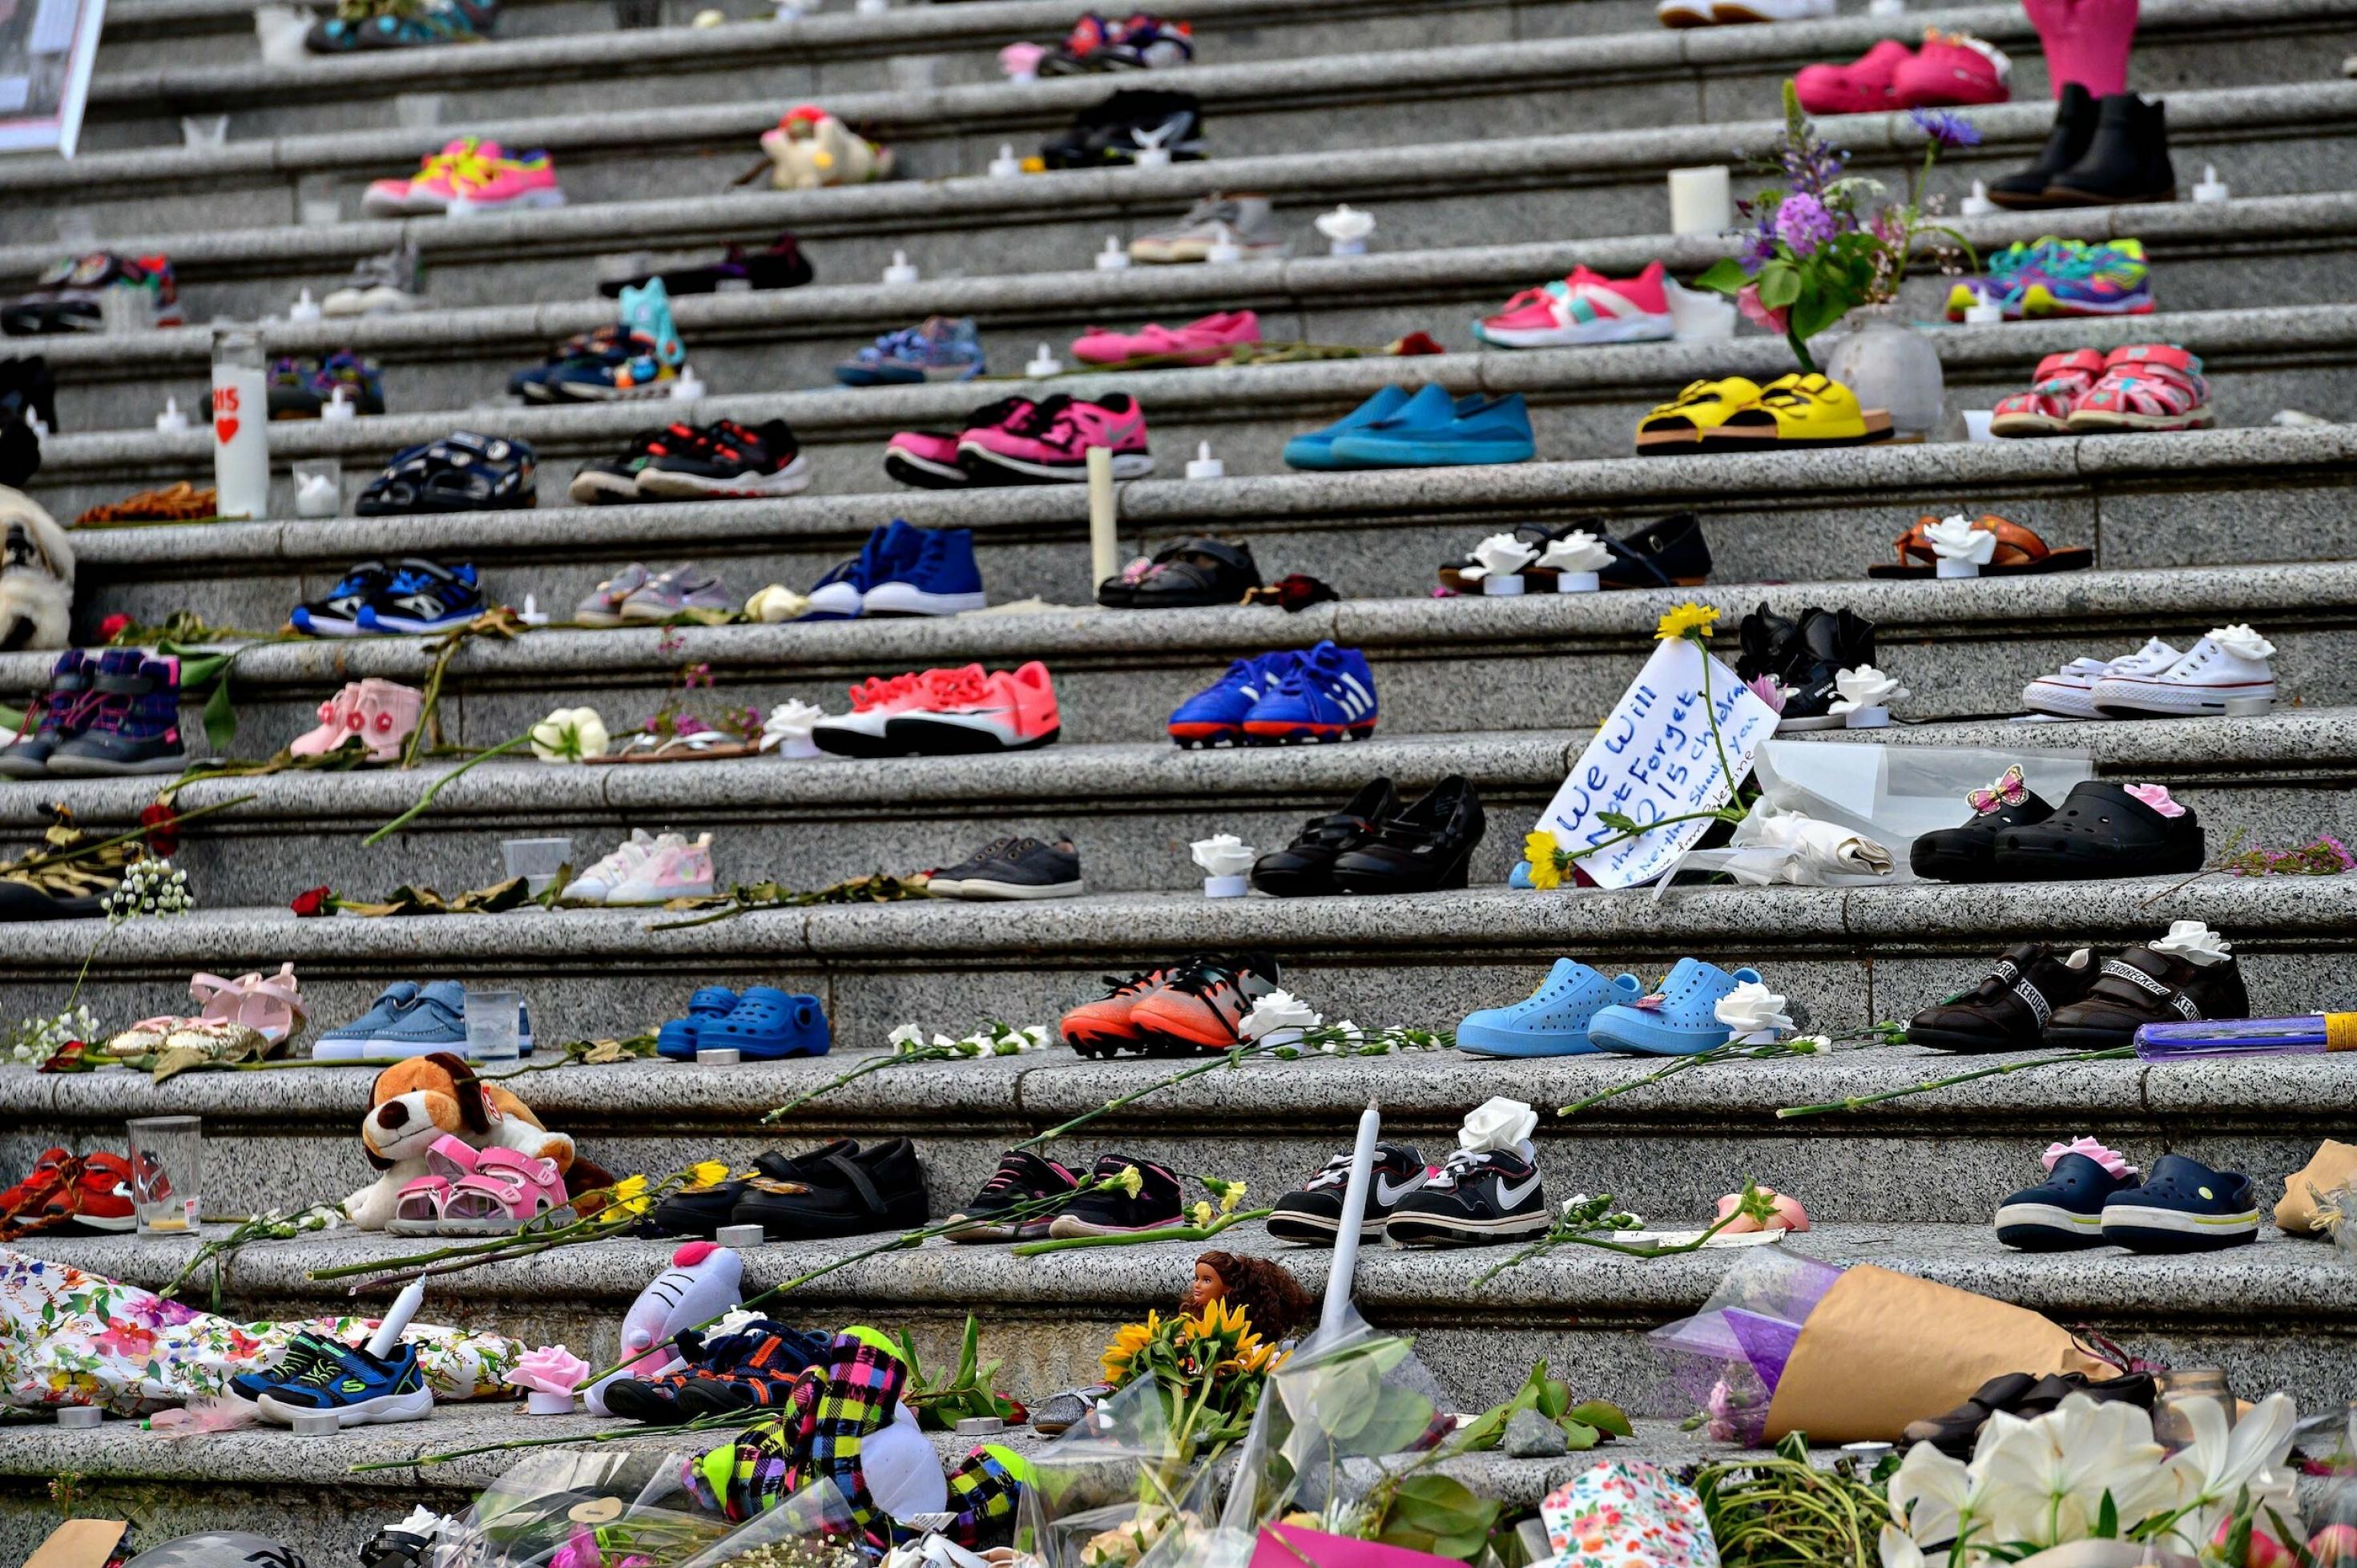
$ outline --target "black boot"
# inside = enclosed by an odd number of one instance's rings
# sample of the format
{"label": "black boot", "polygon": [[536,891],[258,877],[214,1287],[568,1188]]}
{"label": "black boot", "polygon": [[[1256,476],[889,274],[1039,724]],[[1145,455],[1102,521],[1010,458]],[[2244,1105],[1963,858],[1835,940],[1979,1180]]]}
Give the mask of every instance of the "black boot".
{"label": "black boot", "polygon": [[2048,194],[2060,205],[2111,205],[2176,200],[2176,180],[2168,152],[2164,104],[2129,92],[2102,98],[2093,137],[2082,158],[2055,177]]}
{"label": "black boot", "polygon": [[1837,612],[1813,607],[1803,613],[1785,667],[1775,673],[1789,693],[1782,715],[1786,720],[1824,717],[1838,693],[1835,679],[1840,671],[1874,663],[1875,625],[1845,607]]}
{"label": "black boot", "polygon": [[2062,204],[2049,193],[2058,176],[2073,167],[2085,155],[2095,135],[2098,118],[2097,102],[2083,84],[2066,83],[2058,103],[2055,124],[2044,148],[2031,167],[1990,184],[1986,194],[1998,207],[2012,209],[2035,209]]}

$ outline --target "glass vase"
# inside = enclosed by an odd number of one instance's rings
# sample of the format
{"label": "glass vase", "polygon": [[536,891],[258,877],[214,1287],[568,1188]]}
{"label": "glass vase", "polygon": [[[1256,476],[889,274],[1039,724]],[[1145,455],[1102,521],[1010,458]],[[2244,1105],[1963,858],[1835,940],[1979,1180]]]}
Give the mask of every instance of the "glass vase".
{"label": "glass vase", "polygon": [[1920,440],[1930,438],[1944,424],[1944,378],[1939,355],[1930,336],[1900,321],[1894,305],[1857,306],[1845,316],[1837,328],[1811,348],[1825,374],[1851,389],[1863,408],[1889,411],[1896,438]]}

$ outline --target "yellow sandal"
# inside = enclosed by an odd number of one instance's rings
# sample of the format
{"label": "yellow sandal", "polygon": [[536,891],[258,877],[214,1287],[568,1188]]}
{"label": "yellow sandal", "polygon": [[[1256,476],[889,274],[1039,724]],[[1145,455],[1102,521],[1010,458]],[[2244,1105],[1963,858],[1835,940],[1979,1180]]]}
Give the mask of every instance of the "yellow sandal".
{"label": "yellow sandal", "polygon": [[1634,441],[1639,455],[1679,455],[1698,451],[1704,432],[1721,426],[1739,410],[1755,406],[1762,392],[1754,382],[1739,376],[1711,381],[1696,381],[1683,390],[1677,398],[1656,407],[1641,420]]}
{"label": "yellow sandal", "polygon": [[1706,428],[1699,438],[1702,450],[1715,452],[1852,446],[1889,441],[1893,424],[1888,411],[1863,409],[1849,388],[1820,373],[1803,375],[1795,373],[1770,384],[1751,407],[1736,411],[1716,428]]}

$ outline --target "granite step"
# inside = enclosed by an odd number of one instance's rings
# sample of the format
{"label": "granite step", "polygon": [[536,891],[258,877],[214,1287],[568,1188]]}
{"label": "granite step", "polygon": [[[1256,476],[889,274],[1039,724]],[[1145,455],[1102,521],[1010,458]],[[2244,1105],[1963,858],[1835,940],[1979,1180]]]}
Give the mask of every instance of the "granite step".
{"label": "granite step", "polygon": [[[912,668],[1044,660],[1057,681],[1063,745],[1150,742],[1162,736],[1169,710],[1243,655],[1329,639],[1366,650],[1378,682],[1386,732],[1415,735],[1491,730],[1534,718],[1544,725],[1600,720],[1626,686],[1663,612],[1689,597],[1721,609],[1724,631],[1762,601],[1788,614],[1813,604],[1848,607],[1878,626],[1878,661],[1915,693],[1900,712],[1910,721],[2015,714],[2026,682],[2100,649],[2132,649],[2157,634],[2187,647],[2213,625],[2251,622],[2277,643],[2273,667],[2285,701],[2333,705],[2349,699],[2343,669],[2357,634],[2357,565],[2346,563],[2073,574],[1961,581],[1863,581],[1512,598],[1348,600],[1288,614],[1253,608],[1132,612],[1067,608],[909,621],[536,632],[511,642],[462,648],[447,665],[441,712],[449,743],[484,747],[513,739],[557,705],[593,705],[614,725],[636,723],[678,688],[683,669],[708,665],[710,703],[767,711],[790,696],[842,709],[845,683]],[[314,725],[317,704],[349,681],[371,675],[416,683],[428,671],[425,639],[372,638],[260,643],[241,653],[232,673],[234,701],[259,745],[274,745]],[[0,654],[0,691],[25,692],[44,684],[51,657]]]}
{"label": "granite step", "polygon": [[[359,896],[398,880],[453,892],[499,880],[502,838],[569,835],[576,867],[587,867],[636,827],[714,832],[723,884],[769,881],[809,889],[882,870],[904,872],[954,863],[992,837],[1072,835],[1091,889],[1107,894],[1189,889],[1198,878],[1188,846],[1222,831],[1267,850],[1289,842],[1304,821],[1339,809],[1368,779],[1385,775],[1411,800],[1446,776],[1462,773],[1480,789],[1492,825],[1470,871],[1475,884],[1501,884],[1521,854],[1521,827],[1535,819],[1587,743],[1582,731],[1529,731],[1384,737],[1358,746],[1187,752],[1160,742],[1050,747],[978,770],[962,759],[712,762],[668,768],[565,768],[497,761],[459,777],[395,843],[370,850],[360,842],[451,771],[447,763],[414,771],[287,775],[195,784],[178,796],[183,811],[251,796],[253,803],[190,825],[174,858],[213,906],[266,906],[322,882]],[[2060,749],[2092,753],[2101,777],[2164,782],[2221,834],[2238,831],[2250,844],[2293,845],[2327,832],[2357,843],[2357,709],[2311,707],[2255,718],[2051,725],[1938,724],[1797,739],[1988,748],[1993,757]],[[0,854],[29,852],[58,802],[93,832],[125,832],[155,795],[156,779],[19,783],[0,789]],[[242,736],[254,754],[285,736]]]}
{"label": "granite step", "polygon": [[[897,430],[954,428],[980,404],[1011,394],[1131,395],[1145,412],[1160,473],[1173,474],[1208,441],[1235,476],[1283,472],[1282,446],[1294,435],[1340,418],[1382,386],[1437,381],[1455,392],[1522,393],[1529,405],[1537,455],[1548,460],[1630,456],[1638,420],[1693,379],[1744,373],[1764,382],[1792,371],[1790,346],[1763,335],[1727,341],[1478,353],[1143,371],[905,387],[739,393],[656,405],[662,417],[788,419],[802,442],[821,495],[878,489],[884,444]],[[2202,355],[2220,426],[2266,425],[2280,410],[2341,409],[2357,395],[2357,303],[2327,306],[2173,312],[2141,317],[1944,328],[1932,337],[1944,369],[1951,435],[1962,435],[1961,413],[2023,389],[2041,355],[2080,348],[2175,340]],[[395,450],[467,427],[493,432],[533,446],[541,495],[557,504],[580,464],[609,457],[651,421],[647,404],[526,408],[501,404],[502,378],[483,388],[488,407],[273,425],[270,441],[275,462],[336,456],[355,494]],[[33,493],[63,518],[135,489],[199,476],[210,467],[209,429],[173,434],[132,429],[51,437]]]}
{"label": "granite step", "polygon": [[[1170,267],[929,280],[914,285],[846,283],[787,291],[683,297],[674,313],[698,376],[717,389],[830,387],[835,367],[873,337],[932,314],[975,317],[990,365],[1011,376],[1044,342],[1061,358],[1075,337],[1102,322],[1181,321],[1217,308],[1258,311],[1265,340],[1373,347],[1422,328],[1450,347],[1476,347],[1469,325],[1534,279],[1562,276],[1581,263],[1625,277],[1657,258],[1689,279],[1729,251],[1727,238],[1652,235],[1589,242],[1474,247],[1207,267]],[[2160,299],[2172,315],[2238,307],[2261,298],[2280,308],[2338,302],[2357,238],[2357,194],[2336,193],[1970,220],[1960,227],[1979,252],[2053,232],[2094,241],[2119,234],[2144,238]],[[269,319],[261,329],[265,353],[317,357],[348,348],[382,365],[387,405],[395,411],[466,408],[565,338],[612,320],[615,306],[578,289],[571,298],[301,325]],[[209,376],[210,328],[194,328],[119,335],[76,335],[13,345],[46,356],[60,382],[60,429],[74,432],[148,427],[160,384],[196,396]],[[183,285],[191,315],[264,318],[288,304],[284,279]],[[1901,312],[1918,320],[1942,321],[1952,279],[1929,267],[1904,290]],[[341,280],[323,276],[307,285],[317,299]]]}

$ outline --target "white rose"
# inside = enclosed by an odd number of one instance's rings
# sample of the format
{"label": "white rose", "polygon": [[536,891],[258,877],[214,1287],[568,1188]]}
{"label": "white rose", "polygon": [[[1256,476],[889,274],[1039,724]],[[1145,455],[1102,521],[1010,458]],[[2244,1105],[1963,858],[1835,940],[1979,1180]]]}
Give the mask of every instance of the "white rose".
{"label": "white rose", "polygon": [[1797,1054],[1824,1054],[1832,1049],[1832,1042],[1828,1036],[1801,1036],[1784,1043],[1785,1047]]}
{"label": "white rose", "polygon": [[1257,999],[1253,1007],[1238,1026],[1240,1037],[1258,1041],[1280,1030],[1293,1030],[1297,1037],[1300,1030],[1318,1026],[1322,1015],[1287,992],[1280,989],[1267,993]]}
{"label": "white rose", "polygon": [[1458,1133],[1459,1147],[1468,1152],[1509,1152],[1529,1139],[1537,1123],[1537,1112],[1527,1103],[1503,1097],[1494,1097],[1469,1112]]}
{"label": "white rose", "polygon": [[781,585],[773,584],[757,591],[746,603],[745,613],[749,619],[761,624],[776,624],[797,619],[808,609],[809,601],[805,596]]}
{"label": "white rose", "polygon": [[1829,714],[1838,714],[1870,707],[1887,707],[1911,695],[1910,692],[1871,665],[1839,671],[1835,680],[1840,696],[1829,705]]}
{"label": "white rose", "polygon": [[1206,840],[1194,842],[1190,847],[1193,861],[1211,877],[1242,875],[1248,871],[1256,858],[1256,852],[1253,846],[1245,844],[1233,834],[1221,833]]}
{"label": "white rose", "polygon": [[1476,580],[1493,575],[1510,575],[1519,572],[1532,562],[1536,552],[1511,533],[1500,533],[1484,538],[1471,552],[1475,564],[1460,569],[1460,576]]}
{"label": "white rose", "polygon": [[607,754],[611,736],[598,713],[590,707],[555,710],[530,730],[530,746],[536,756],[546,762],[576,762]]}
{"label": "white rose", "polygon": [[2179,920],[2173,922],[2168,933],[2148,944],[2153,950],[2178,957],[2197,967],[2208,967],[2228,961],[2231,943],[2201,920]]}
{"label": "white rose", "polygon": [[2248,625],[2235,624],[2212,629],[2207,635],[2212,641],[2225,651],[2238,658],[2255,662],[2266,660],[2276,650],[2275,645],[2255,632]]}
{"label": "white rose", "polygon": [[1784,1012],[1786,997],[1771,992],[1762,983],[1751,982],[1741,983],[1716,1004],[1715,1012],[1717,1020],[1727,1026],[1736,1037],[1771,1033],[1792,1028],[1792,1020]]}
{"label": "white rose", "polygon": [[1943,559],[1967,561],[1984,565],[1991,562],[1998,540],[1994,530],[1982,529],[1961,514],[1940,521],[1925,528],[1924,538],[1937,556]]}
{"label": "white rose", "polygon": [[1344,242],[1362,239],[1375,228],[1376,221],[1372,215],[1351,208],[1346,202],[1315,219],[1313,222],[1318,232],[1329,241]]}
{"label": "white rose", "polygon": [[801,700],[790,700],[775,706],[763,722],[759,750],[772,750],[789,742],[809,742],[815,723],[826,716],[823,708]]}
{"label": "white rose", "polygon": [[1550,541],[1538,557],[1536,564],[1569,573],[1598,572],[1611,562],[1611,553],[1601,539],[1582,530],[1575,530],[1567,535]]}

